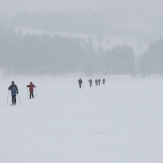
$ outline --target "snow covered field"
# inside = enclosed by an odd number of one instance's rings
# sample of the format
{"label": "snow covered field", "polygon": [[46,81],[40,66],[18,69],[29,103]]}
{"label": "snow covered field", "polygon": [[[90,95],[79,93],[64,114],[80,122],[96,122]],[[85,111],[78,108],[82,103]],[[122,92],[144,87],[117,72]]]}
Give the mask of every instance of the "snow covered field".
{"label": "snow covered field", "polygon": [[[157,76],[146,78],[135,78],[124,76],[112,76],[106,78],[106,85],[97,86],[89,87],[88,83],[89,77],[83,77],[84,87],[80,90],[77,83],[78,77],[19,77],[15,78],[7,77],[1,77],[0,84],[1,89],[0,102],[0,163],[163,163],[163,78]],[[13,79],[19,88],[19,95],[23,104],[20,103],[17,95],[17,106],[6,106],[7,96],[7,89]],[[31,100],[27,99],[27,90],[26,86],[31,80],[37,87],[37,91],[38,97]],[[92,77],[93,81],[96,78]],[[9,103],[10,105],[10,96]]]}

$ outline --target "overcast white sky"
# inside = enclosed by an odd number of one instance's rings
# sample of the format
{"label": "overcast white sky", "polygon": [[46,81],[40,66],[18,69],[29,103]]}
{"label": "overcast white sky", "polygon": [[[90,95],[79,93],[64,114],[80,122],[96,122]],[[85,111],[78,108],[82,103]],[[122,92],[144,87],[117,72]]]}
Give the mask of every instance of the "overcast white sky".
{"label": "overcast white sky", "polygon": [[10,15],[15,13],[19,11],[26,11],[31,12],[41,10],[45,11],[49,10],[58,11],[62,10],[75,11],[82,11],[89,9],[96,10],[100,9],[111,10],[126,10],[130,12],[135,12],[139,13],[139,11],[143,12],[143,11],[147,13],[156,15],[159,14],[163,15],[163,0],[0,0],[0,14],[6,15]]}

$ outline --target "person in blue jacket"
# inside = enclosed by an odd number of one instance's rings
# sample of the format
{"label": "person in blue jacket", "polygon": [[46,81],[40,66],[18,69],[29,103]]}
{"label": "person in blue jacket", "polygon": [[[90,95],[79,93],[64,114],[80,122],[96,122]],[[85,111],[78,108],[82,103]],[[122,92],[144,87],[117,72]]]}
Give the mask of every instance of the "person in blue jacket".
{"label": "person in blue jacket", "polygon": [[11,83],[11,86],[7,89],[11,91],[12,101],[12,105],[16,105],[16,96],[18,93],[18,89],[13,80]]}

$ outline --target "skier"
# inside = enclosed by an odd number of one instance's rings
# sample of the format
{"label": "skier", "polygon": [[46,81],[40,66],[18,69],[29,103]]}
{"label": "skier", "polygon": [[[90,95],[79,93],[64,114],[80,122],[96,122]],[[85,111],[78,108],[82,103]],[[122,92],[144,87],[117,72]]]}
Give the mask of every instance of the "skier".
{"label": "skier", "polygon": [[103,82],[104,85],[106,80],[105,79],[105,78],[102,80]]}
{"label": "skier", "polygon": [[97,79],[95,80],[96,86],[98,86],[98,80]]}
{"label": "skier", "polygon": [[100,86],[101,79],[98,79],[98,83]]}
{"label": "skier", "polygon": [[80,89],[81,87],[82,82],[83,83],[81,79],[81,77],[78,81]]}
{"label": "skier", "polygon": [[33,88],[37,86],[33,85],[33,83],[31,81],[29,85],[26,86],[29,87],[29,91],[30,93],[29,98],[32,98],[30,97],[34,98],[33,89]]}
{"label": "skier", "polygon": [[12,101],[12,105],[16,105],[16,96],[18,93],[18,89],[13,80],[11,83],[11,86],[7,89],[10,90],[11,90]]}
{"label": "skier", "polygon": [[92,85],[92,80],[91,78],[88,82],[90,83],[90,88]]}

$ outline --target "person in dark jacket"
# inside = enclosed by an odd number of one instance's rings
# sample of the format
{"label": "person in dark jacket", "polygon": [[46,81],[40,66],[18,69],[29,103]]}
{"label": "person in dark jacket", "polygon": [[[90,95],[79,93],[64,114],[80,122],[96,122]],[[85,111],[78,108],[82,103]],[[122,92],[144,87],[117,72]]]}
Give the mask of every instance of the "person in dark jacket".
{"label": "person in dark jacket", "polygon": [[33,83],[31,81],[29,85],[26,86],[29,87],[29,91],[30,93],[29,98],[32,98],[30,97],[34,98],[34,94],[33,93],[34,89],[33,88],[37,86],[33,85]]}
{"label": "person in dark jacket", "polygon": [[92,85],[92,80],[91,78],[88,82],[90,83],[90,88]]}
{"label": "person in dark jacket", "polygon": [[105,79],[105,78],[102,80],[103,82],[104,85],[106,80]]}
{"label": "person in dark jacket", "polygon": [[12,105],[16,105],[16,96],[18,93],[18,88],[15,84],[13,80],[11,83],[11,86],[7,89],[11,91],[12,101]]}
{"label": "person in dark jacket", "polygon": [[83,83],[81,79],[81,77],[78,81],[80,89],[82,84]]}
{"label": "person in dark jacket", "polygon": [[95,83],[97,87],[98,85],[98,80],[96,78]]}
{"label": "person in dark jacket", "polygon": [[98,79],[98,83],[100,86],[101,79]]}

